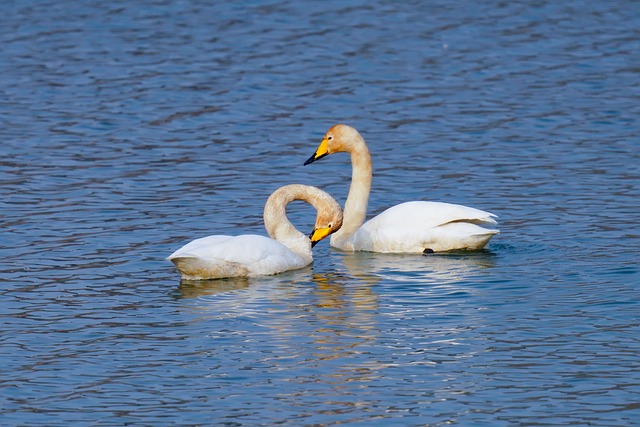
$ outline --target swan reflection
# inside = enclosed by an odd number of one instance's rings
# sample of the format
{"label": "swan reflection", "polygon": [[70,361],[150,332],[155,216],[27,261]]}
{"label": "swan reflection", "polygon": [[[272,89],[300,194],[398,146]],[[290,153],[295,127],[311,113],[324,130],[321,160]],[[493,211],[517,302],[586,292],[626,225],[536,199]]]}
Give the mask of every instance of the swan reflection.
{"label": "swan reflection", "polygon": [[[379,332],[376,318],[379,311],[379,299],[367,277],[363,280],[340,273],[312,273],[310,267],[301,270],[275,276],[190,282],[183,281],[178,288],[180,298],[198,298],[187,305],[201,313],[206,312],[202,319],[218,319],[243,318],[250,321],[241,323],[250,329],[243,331],[229,331],[230,323],[226,322],[224,334],[235,333],[245,335],[268,333],[272,351],[264,354],[264,362],[274,365],[273,369],[286,370],[291,363],[304,363],[321,370],[314,374],[313,382],[341,383],[351,381],[369,381],[376,372],[384,367],[375,363],[349,362],[362,351],[361,346],[375,345]],[[324,370],[320,369],[325,363],[339,363],[338,369]],[[221,336],[223,331],[211,333],[212,338]],[[310,381],[299,377],[299,381]]]}
{"label": "swan reflection", "polygon": [[[494,256],[489,252],[421,256],[362,253],[348,253],[332,250],[314,267],[330,273],[314,273],[312,267],[274,276],[181,283],[178,289],[180,297],[185,298],[184,309],[200,313],[198,317],[207,325],[207,337],[232,344],[240,361],[247,357],[290,383],[323,383],[335,388],[345,387],[348,382],[368,382],[376,380],[393,362],[367,356],[379,352],[380,345],[406,345],[408,351],[423,352],[429,349],[435,354],[445,347],[455,344],[459,322],[467,316],[478,316],[477,309],[456,311],[455,321],[451,323],[451,304],[461,304],[470,293],[478,291],[473,279],[494,264]],[[388,334],[388,321],[411,322],[411,318],[424,316],[447,320],[444,324],[435,322],[432,330],[421,330],[421,342],[396,343]],[[476,324],[482,320],[475,317],[464,320],[464,325]],[[415,363],[432,364],[434,360],[428,357]],[[299,375],[300,366],[307,370],[308,375]],[[293,377],[287,376],[292,370],[298,373]],[[395,284],[401,285],[387,289],[383,287]]]}
{"label": "swan reflection", "polygon": [[378,254],[367,252],[359,252],[344,254],[341,259],[349,275],[362,279],[368,278],[371,282],[385,281],[398,282],[409,282],[413,281],[421,283],[448,284],[456,283],[471,278],[481,272],[494,266],[494,255],[488,251],[478,251],[480,252],[443,253],[423,255],[407,254]]}
{"label": "swan reflection", "polygon": [[248,288],[253,280],[253,278],[243,277],[235,277],[231,278],[206,280],[182,280],[178,288],[178,293],[181,298],[193,298],[208,295],[214,295],[227,292],[236,291]]}

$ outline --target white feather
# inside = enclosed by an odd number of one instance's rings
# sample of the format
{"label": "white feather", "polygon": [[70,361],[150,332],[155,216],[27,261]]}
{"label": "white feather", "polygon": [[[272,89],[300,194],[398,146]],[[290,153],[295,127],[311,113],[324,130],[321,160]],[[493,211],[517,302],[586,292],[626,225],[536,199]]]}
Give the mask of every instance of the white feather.
{"label": "white feather", "polygon": [[430,250],[437,252],[460,249],[475,249],[483,247],[486,243],[497,231],[483,228],[479,224],[485,225],[496,224],[495,215],[477,209],[459,205],[436,202],[412,201],[393,206],[365,223],[354,234],[351,241],[344,243],[354,250],[360,250],[378,252],[403,253],[413,252],[418,253]]}
{"label": "white feather", "polygon": [[293,252],[283,244],[264,236],[256,235],[243,235],[237,236],[215,235],[194,240],[176,251],[168,257],[179,269],[182,273],[184,278],[195,280],[209,278],[234,277],[248,277],[275,274],[289,270],[301,268],[309,264],[308,260]]}

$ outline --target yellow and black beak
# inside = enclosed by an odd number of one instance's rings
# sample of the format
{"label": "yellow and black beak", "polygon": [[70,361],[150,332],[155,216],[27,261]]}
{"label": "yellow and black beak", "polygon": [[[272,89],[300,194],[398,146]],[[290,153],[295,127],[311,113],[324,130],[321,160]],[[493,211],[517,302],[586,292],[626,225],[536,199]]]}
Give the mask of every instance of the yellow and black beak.
{"label": "yellow and black beak", "polygon": [[320,144],[316,151],[310,158],[305,161],[304,165],[307,165],[328,155],[329,154],[328,147],[328,139],[325,137]]}
{"label": "yellow and black beak", "polygon": [[311,244],[312,248],[321,240],[328,236],[331,232],[331,228],[329,227],[325,227],[327,228],[315,228],[312,232],[309,237],[311,241]]}

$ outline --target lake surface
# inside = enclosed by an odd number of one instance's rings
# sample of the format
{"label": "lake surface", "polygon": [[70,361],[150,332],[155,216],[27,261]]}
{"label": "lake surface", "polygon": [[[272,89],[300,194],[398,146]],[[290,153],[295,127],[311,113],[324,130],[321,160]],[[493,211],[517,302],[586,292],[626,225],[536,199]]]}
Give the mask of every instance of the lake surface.
{"label": "lake surface", "polygon": [[[220,2],[186,1],[93,2],[9,0],[0,4],[0,222],[2,229],[0,244],[0,424],[4,426],[134,425],[433,426],[640,426],[640,7],[634,2],[498,2],[264,1]],[[291,182],[317,185],[344,202],[350,178],[349,156],[340,153],[303,168],[329,126],[341,122],[357,127],[368,142],[375,165],[369,215],[406,200],[433,200],[465,204],[499,214],[501,232],[483,252],[414,256],[340,252],[321,241],[311,267],[271,277],[183,284],[166,256],[191,239],[212,234],[263,233],[262,208],[271,191]],[[304,204],[292,204],[289,215],[304,233],[311,230],[315,212]]]}

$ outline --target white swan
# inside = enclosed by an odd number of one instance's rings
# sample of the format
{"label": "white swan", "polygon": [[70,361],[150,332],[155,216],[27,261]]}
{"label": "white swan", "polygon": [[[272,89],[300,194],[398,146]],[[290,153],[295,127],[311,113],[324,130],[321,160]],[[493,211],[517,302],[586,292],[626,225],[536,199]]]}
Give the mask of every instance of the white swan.
{"label": "white swan", "polygon": [[[267,200],[264,210],[265,228],[271,238],[259,235],[243,235],[239,236],[215,235],[194,240],[176,251],[168,257],[176,266],[185,280],[199,280],[232,277],[248,277],[274,274],[307,266],[312,262],[312,247],[319,241],[338,230],[342,224],[342,211],[339,204],[327,193],[315,187],[297,184],[280,187]],[[309,237],[298,231],[286,217],[286,205],[295,200],[302,200],[314,206],[317,211],[315,227]]]}
{"label": "white swan", "polygon": [[304,164],[309,164],[326,156],[338,152],[347,152],[351,154],[352,168],[352,180],[344,209],[344,222],[341,230],[331,236],[331,246],[350,251],[365,251],[395,253],[437,252],[462,249],[475,250],[483,248],[493,235],[498,234],[498,230],[484,228],[479,225],[495,225],[497,216],[493,214],[465,206],[438,202],[412,201],[393,206],[365,223],[366,213],[372,177],[372,166],[369,151],[363,138],[355,128],[342,124],[337,124],[327,131],[317,150]]}

